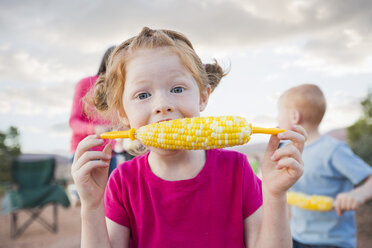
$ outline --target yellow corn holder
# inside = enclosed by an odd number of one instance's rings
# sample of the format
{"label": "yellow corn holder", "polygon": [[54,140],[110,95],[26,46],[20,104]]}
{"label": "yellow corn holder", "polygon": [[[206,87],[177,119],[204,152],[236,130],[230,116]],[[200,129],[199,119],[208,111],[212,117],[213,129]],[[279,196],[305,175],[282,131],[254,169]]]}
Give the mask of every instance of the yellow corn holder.
{"label": "yellow corn holder", "polygon": [[203,150],[235,146],[247,143],[250,139],[251,134],[256,133],[273,134],[275,135],[286,130],[285,129],[253,127],[244,118],[235,116],[222,116],[218,117],[198,117],[178,119],[149,124],[138,129],[139,130],[132,129],[128,131],[119,131],[109,132],[101,134],[101,138],[105,139],[126,138],[133,140],[138,139],[145,145],[165,149]]}
{"label": "yellow corn holder", "polygon": [[302,193],[294,192],[287,192],[287,203],[294,206],[308,210],[319,211],[328,211],[332,210],[333,199],[332,197],[316,195],[307,195]]}

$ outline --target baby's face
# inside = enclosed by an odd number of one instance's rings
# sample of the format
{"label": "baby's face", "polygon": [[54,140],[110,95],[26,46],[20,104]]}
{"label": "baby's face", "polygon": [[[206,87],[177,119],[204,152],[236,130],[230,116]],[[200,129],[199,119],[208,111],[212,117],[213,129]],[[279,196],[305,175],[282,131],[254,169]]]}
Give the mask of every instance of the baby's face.
{"label": "baby's face", "polygon": [[177,55],[168,48],[158,48],[154,49],[141,49],[137,50],[126,66],[126,77],[123,95],[123,103],[126,116],[130,126],[136,129],[147,124],[173,119],[199,116],[204,104],[207,99],[200,98],[200,91],[196,82],[190,73],[183,65]]}
{"label": "baby's face", "polygon": [[285,129],[290,129],[290,128],[292,125],[290,117],[290,110],[285,105],[285,96],[281,96],[279,99],[277,106],[278,106],[278,114],[277,119],[279,127]]}

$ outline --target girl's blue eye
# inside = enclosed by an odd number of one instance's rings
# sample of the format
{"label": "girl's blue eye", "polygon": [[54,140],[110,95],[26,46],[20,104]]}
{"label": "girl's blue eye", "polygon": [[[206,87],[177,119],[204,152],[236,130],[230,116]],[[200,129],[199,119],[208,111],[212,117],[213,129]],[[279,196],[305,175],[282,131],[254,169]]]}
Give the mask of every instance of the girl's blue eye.
{"label": "girl's blue eye", "polygon": [[151,95],[148,93],[142,93],[138,94],[137,98],[141,100],[143,100],[149,97]]}
{"label": "girl's blue eye", "polygon": [[172,89],[171,92],[174,93],[182,93],[185,89],[182,87],[176,87]]}

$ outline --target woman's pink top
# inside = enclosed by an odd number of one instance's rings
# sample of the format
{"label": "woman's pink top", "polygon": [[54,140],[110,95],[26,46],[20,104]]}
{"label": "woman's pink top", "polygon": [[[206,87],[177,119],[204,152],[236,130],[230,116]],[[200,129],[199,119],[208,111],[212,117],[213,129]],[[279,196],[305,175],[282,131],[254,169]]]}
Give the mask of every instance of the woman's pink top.
{"label": "woman's pink top", "polygon": [[262,204],[262,196],[261,181],[254,174],[245,155],[237,152],[220,149],[206,151],[206,161],[204,166],[197,176],[191,179],[176,181],[166,181],[156,176],[151,170],[148,163],[148,153],[118,166],[116,170],[111,174],[105,193],[105,215],[111,220],[130,229],[131,234],[130,247],[204,247],[244,247],[243,221],[258,209]]}
{"label": "woman's pink top", "polygon": [[[76,149],[79,142],[87,136],[95,133],[94,128],[97,125],[110,125],[110,122],[98,116],[91,117],[91,116],[88,117],[84,112],[83,98],[87,93],[94,85],[98,77],[99,76],[91,76],[93,77],[88,77],[81,80],[76,84],[75,90],[69,124],[72,130],[71,147],[71,152],[75,152]],[[97,150],[101,151],[106,144],[110,142],[109,140],[105,140],[104,145],[97,147],[95,147],[91,150]]]}

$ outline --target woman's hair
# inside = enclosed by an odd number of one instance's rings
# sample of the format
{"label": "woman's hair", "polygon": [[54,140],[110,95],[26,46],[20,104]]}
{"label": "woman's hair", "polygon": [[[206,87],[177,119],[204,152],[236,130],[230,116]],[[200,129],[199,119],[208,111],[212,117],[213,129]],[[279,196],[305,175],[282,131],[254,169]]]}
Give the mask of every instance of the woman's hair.
{"label": "woman's hair", "polygon": [[101,111],[108,118],[120,129],[120,117],[125,116],[122,95],[124,90],[124,86],[126,78],[126,67],[133,55],[137,50],[142,48],[151,49],[165,47],[176,53],[185,67],[189,71],[198,84],[200,91],[204,90],[207,87],[211,87],[212,92],[217,87],[222,77],[226,75],[224,71],[216,61],[212,64],[203,64],[201,60],[195,52],[191,43],[185,36],[177,32],[169,30],[153,30],[145,26],[138,35],[131,38],[118,45],[113,52],[107,65],[107,69],[105,74],[100,75],[96,82],[94,90],[94,104],[97,110]]}
{"label": "woman's hair", "polygon": [[[86,115],[91,119],[96,119],[100,117],[103,117],[101,113],[95,108],[94,103],[94,91],[90,90],[82,100],[83,104],[83,110]],[[110,46],[105,52],[101,60],[101,61],[97,74],[97,77],[106,73],[107,65],[109,61],[111,55],[116,46]]]}
{"label": "woman's hair", "polygon": [[98,75],[104,74],[106,72],[108,61],[109,63],[109,59],[111,54],[115,48],[115,46],[112,46],[108,48],[104,54],[101,61],[97,74]]}

